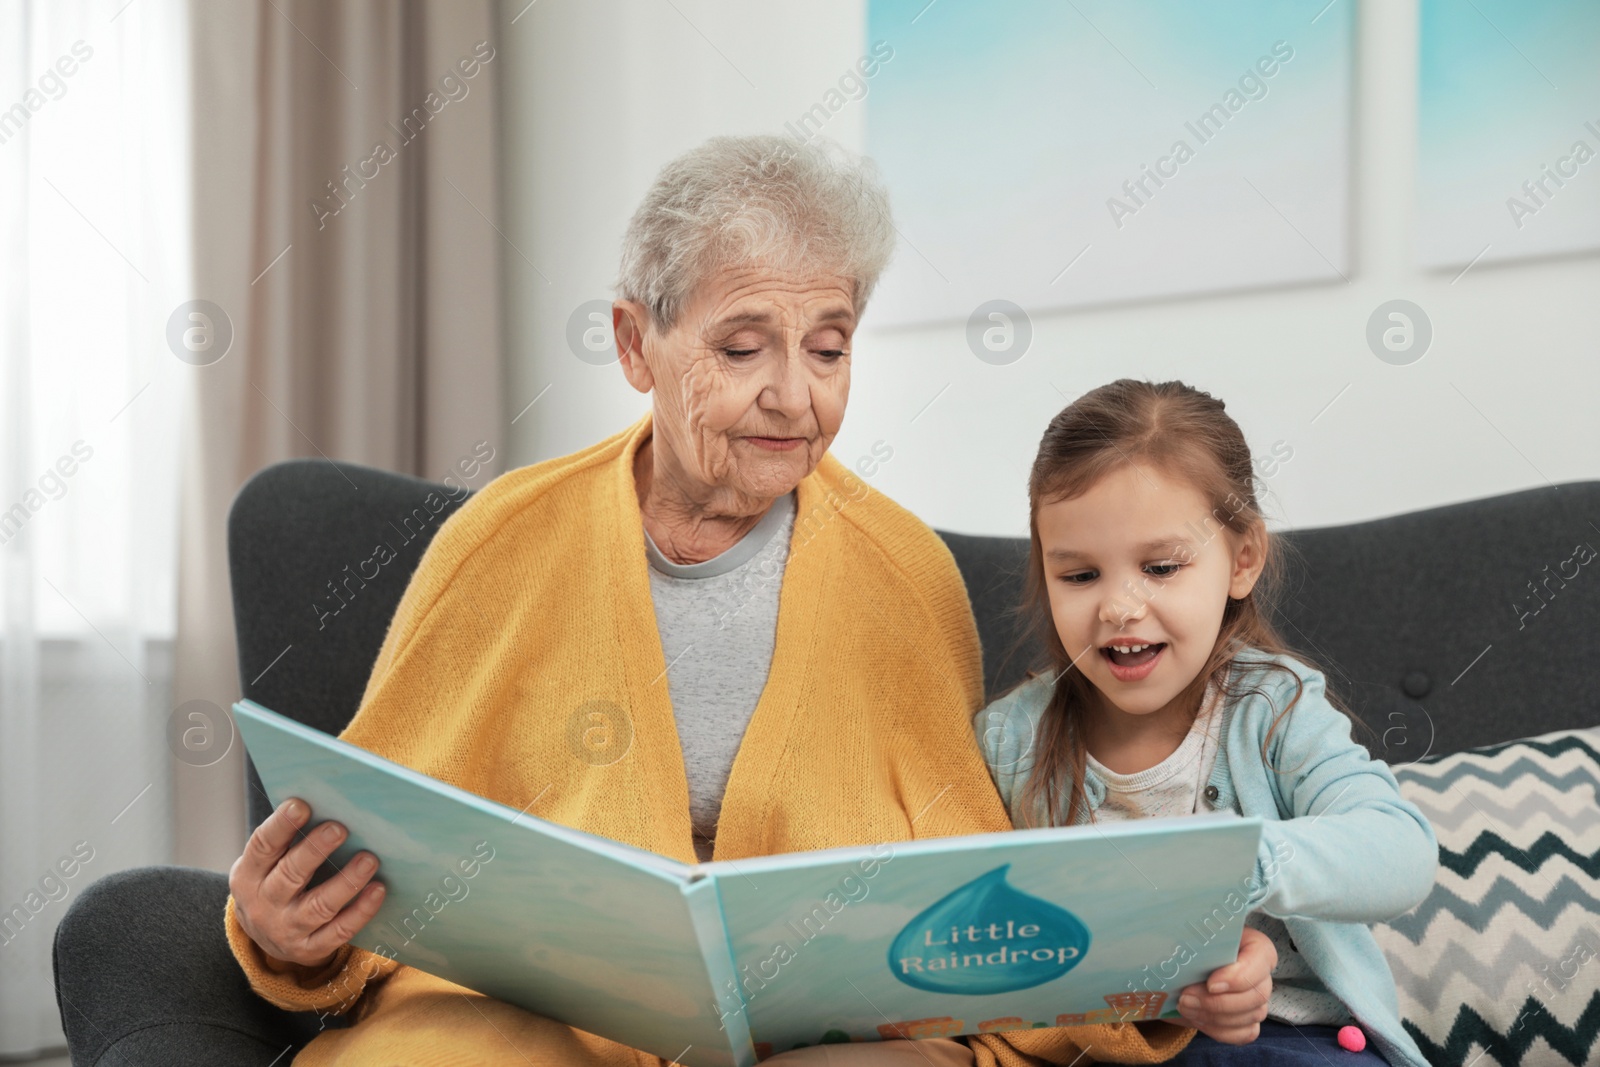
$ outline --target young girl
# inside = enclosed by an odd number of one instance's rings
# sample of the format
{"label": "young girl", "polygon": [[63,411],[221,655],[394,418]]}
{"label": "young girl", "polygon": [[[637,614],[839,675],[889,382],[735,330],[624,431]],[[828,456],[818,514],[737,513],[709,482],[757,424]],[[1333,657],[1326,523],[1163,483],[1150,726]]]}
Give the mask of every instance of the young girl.
{"label": "young girl", "polygon": [[[1394,1067],[1428,1067],[1398,1016],[1394,982],[1366,923],[1391,918],[1416,906],[1431,889],[1437,862],[1437,838],[1424,816],[1400,795],[1389,769],[1351,739],[1350,720],[1326,692],[1323,674],[1288,651],[1269,622],[1256,585],[1279,552],[1258,508],[1247,442],[1221,402],[1182,383],[1121,380],[1092,391],[1058,414],[1046,430],[1029,479],[1031,546],[1025,610],[1053,665],[977,713],[974,723],[991,772],[1018,828],[1229,810],[1265,820],[1246,923],[1270,938],[1278,953],[1265,1020],[1250,1044],[1248,1028],[1217,1041],[1200,1032],[1172,1064],[1390,1064]],[[1198,984],[1182,991],[1178,1009],[1198,1022],[1223,1001]],[[1368,1046],[1359,1056],[1340,1049],[1338,1035],[1348,1042]]]}

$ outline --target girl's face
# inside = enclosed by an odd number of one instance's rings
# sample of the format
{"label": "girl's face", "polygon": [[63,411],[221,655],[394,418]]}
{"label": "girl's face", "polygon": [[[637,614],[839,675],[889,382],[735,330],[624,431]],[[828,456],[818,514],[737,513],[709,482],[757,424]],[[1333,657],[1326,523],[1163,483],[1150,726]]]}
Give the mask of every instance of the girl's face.
{"label": "girl's face", "polygon": [[[1226,510],[1216,515],[1199,491],[1144,464],[1131,464],[1106,475],[1082,496],[1041,505],[1036,517],[1052,614],[1058,635],[1069,656],[1103,696],[1107,711],[1143,717],[1167,709],[1178,711],[1173,700],[1199,675],[1215,645],[1227,599],[1249,594],[1260,574],[1264,556],[1258,535],[1239,539],[1221,526]],[[1244,503],[1231,495],[1227,504],[1242,509]],[[1115,648],[1149,646],[1126,654]]]}

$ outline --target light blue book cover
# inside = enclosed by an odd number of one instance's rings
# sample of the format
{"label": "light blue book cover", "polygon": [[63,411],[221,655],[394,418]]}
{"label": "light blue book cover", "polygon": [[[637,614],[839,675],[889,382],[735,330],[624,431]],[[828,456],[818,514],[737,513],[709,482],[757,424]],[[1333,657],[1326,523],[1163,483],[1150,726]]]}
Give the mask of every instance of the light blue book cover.
{"label": "light blue book cover", "polygon": [[273,803],[298,795],[312,806],[313,820],[336,819],[351,832],[332,860],[339,867],[361,848],[379,855],[387,899],[353,943],[487,995],[691,1067],[745,1067],[775,1053],[822,1042],[869,1041],[1176,1016],[1176,991],[1235,959],[1260,833],[1260,820],[1221,814],[900,842],[691,865],[549,822],[464,792],[245,701],[233,706],[240,731]]}

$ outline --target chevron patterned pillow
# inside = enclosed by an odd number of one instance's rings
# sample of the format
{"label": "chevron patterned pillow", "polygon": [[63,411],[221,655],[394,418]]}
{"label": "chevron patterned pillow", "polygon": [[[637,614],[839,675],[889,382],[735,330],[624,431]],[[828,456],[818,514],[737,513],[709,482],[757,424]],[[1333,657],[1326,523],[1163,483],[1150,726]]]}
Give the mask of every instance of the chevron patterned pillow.
{"label": "chevron patterned pillow", "polygon": [[1432,821],[1440,844],[1440,869],[1432,894],[1414,911],[1372,928],[1395,976],[1403,1023],[1435,1067],[1468,1067],[1482,1057],[1503,1067],[1600,1064],[1600,728],[1561,732],[1396,767],[1400,791]]}

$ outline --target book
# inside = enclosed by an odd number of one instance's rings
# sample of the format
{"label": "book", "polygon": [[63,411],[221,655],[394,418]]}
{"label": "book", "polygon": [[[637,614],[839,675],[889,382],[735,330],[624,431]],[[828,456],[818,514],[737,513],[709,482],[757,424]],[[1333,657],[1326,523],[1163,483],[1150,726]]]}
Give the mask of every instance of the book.
{"label": "book", "polygon": [[338,820],[349,837],[328,859],[339,868],[359,849],[377,854],[387,898],[351,943],[483,994],[690,1067],[746,1067],[779,1052],[819,1043],[929,1037],[1177,1016],[1177,991],[1235,959],[1261,835],[1261,820],[1224,813],[895,842],[691,864],[553,823],[431,778],[245,700],[233,706],[236,723],[273,804],[297,796],[311,805],[313,821]]}

